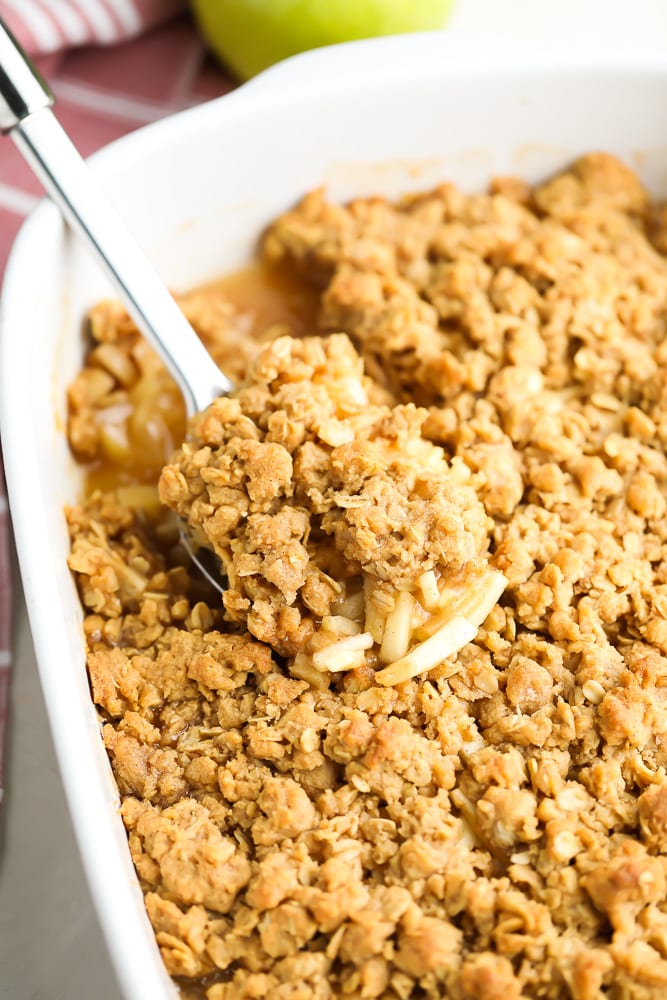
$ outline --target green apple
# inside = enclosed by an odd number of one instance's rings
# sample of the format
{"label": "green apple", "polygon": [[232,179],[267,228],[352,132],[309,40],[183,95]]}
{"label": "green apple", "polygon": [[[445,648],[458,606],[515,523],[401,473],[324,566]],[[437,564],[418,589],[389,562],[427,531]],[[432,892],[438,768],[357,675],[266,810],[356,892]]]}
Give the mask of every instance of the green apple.
{"label": "green apple", "polygon": [[246,79],[279,60],[304,50],[350,40],[406,32],[441,28],[454,0],[193,0],[194,14],[204,37],[215,54],[239,78]]}

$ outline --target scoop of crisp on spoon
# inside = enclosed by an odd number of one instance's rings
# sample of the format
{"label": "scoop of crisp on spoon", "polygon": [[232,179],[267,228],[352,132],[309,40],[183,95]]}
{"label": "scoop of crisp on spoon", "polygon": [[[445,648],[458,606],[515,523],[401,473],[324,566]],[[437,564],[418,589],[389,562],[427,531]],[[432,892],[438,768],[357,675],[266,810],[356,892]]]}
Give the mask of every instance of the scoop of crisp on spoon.
{"label": "scoop of crisp on spoon", "polygon": [[229,581],[222,598],[228,616],[286,658],[291,674],[322,688],[328,685],[331,673],[370,670],[374,684],[395,684],[434,668],[471,641],[506,587],[506,578],[488,565],[489,520],[473,486],[471,472],[461,460],[447,461],[444,451],[421,435],[427,412],[412,405],[372,405],[361,359],[346,336],[281,338],[262,348],[244,384],[229,396],[218,399],[190,422],[190,436],[160,475],[160,498],[188,522],[195,536],[219,556]]}
{"label": "scoop of crisp on spoon", "polygon": [[411,406],[371,406],[361,362],[347,337],[279,339],[261,352],[246,383],[228,397],[233,387],[212,360],[172,298],[91,177],[87,167],[52,113],[53,96],[0,20],[0,128],[12,138],[67,219],[93,250],[140,330],[157,351],[182,392],[190,422],[190,436],[160,476],[160,497],[189,524],[192,543],[186,538],[192,558],[201,544],[220,558],[229,583],[226,590],[214,569],[205,573],[222,592],[227,615],[286,658],[292,675],[324,688],[331,673],[371,670],[375,683],[398,684],[441,663],[471,641],[505,588],[505,576],[488,567],[488,522],[463,463],[448,463],[444,452],[421,436],[426,411]]}

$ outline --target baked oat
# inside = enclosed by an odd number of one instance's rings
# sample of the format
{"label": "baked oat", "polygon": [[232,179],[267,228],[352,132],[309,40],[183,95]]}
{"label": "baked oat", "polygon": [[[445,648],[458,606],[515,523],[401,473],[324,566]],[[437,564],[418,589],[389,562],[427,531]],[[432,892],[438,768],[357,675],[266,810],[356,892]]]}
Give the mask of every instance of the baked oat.
{"label": "baked oat", "polygon": [[[291,456],[305,441],[327,453],[320,493],[324,518],[335,509],[335,491],[362,492],[353,454],[340,462],[341,483],[332,481],[333,455],[351,442],[322,439],[321,409],[293,448],[278,396],[281,378],[266,375],[266,361],[328,365],[342,364],[357,375],[350,410],[369,414],[369,428],[404,422],[396,439],[434,448],[442,475],[465,474],[450,485],[463,510],[475,511],[472,554],[506,579],[507,587],[471,641],[425,674],[396,684],[377,683],[377,642],[366,650],[362,666],[290,676],[303,646],[276,643],[270,614],[260,640],[246,602],[278,593],[312,637],[326,618],[353,618],[354,595],[340,616],[334,598],[304,595],[313,554],[304,524],[285,528],[307,552],[291,592],[276,568],[251,559],[251,575],[233,578],[255,537],[241,517],[213,538],[231,571],[233,599],[225,609],[182,564],[173,522],[149,485],[96,494],[69,512],[73,568],[84,605],[91,685],[118,785],[130,846],[165,963],[186,997],[296,1000],[339,998],[502,1000],[515,998],[653,1000],[667,995],[667,360],[667,220],[629,169],[609,156],[593,153],[537,188],[502,178],[484,195],[467,196],[450,185],[395,203],[373,198],[335,207],[317,192],[273,224],[265,237],[264,256],[321,287],[320,333],[347,334],[365,362],[366,381],[347,338],[286,342],[273,330],[260,354],[251,344],[237,373],[246,386],[194,428],[229,456],[233,437],[266,447],[278,441]],[[99,439],[106,409],[118,403],[128,368],[93,351],[86,369],[72,400],[72,444]],[[328,532],[318,520],[314,544],[330,554],[332,589],[359,578],[364,557],[337,511]],[[412,586],[398,547],[363,568],[384,584]],[[106,338],[130,361],[137,336],[118,311]],[[219,334],[223,349],[235,316],[227,304]],[[176,463],[196,492],[202,486],[181,454]],[[288,521],[307,508],[284,497]],[[342,416],[326,385],[320,402]],[[333,544],[341,521],[344,545]]]}
{"label": "baked oat", "polygon": [[[287,659],[288,673],[324,689],[329,685],[328,673],[387,664],[373,675],[375,684],[397,683],[433,667],[468,643],[497,601],[507,581],[500,572],[489,570],[486,555],[491,523],[471,484],[472,472],[459,458],[448,464],[443,450],[421,435],[428,412],[411,404],[372,406],[360,359],[346,335],[323,338],[278,338],[260,351],[241,387],[229,397],[219,398],[191,422],[188,438],[161,473],[159,495],[219,557],[227,579],[223,601],[228,617]],[[470,608],[450,607],[468,595]]]}

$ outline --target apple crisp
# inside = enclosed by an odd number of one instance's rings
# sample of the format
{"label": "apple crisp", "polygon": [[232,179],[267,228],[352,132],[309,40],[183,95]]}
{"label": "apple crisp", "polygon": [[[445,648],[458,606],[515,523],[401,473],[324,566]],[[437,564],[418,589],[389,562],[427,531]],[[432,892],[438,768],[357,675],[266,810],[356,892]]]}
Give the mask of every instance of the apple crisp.
{"label": "apple crisp", "polygon": [[[253,324],[223,286],[193,293],[181,303],[218,362],[237,379],[238,389],[195,418],[186,437],[173,386],[120,307],[104,302],[91,315],[92,348],[70,394],[69,441],[80,460],[94,463],[87,500],[66,512],[72,540],[70,562],[83,604],[89,675],[138,876],[165,965],[187,1000],[372,1000],[520,1000],[657,1000],[667,993],[667,215],[624,164],[596,152],[538,186],[499,177],[485,194],[468,195],[450,185],[393,202],[372,197],[337,206],[317,190],[271,225],[263,239],[263,271],[304,289],[309,323],[298,326],[285,311]],[[188,563],[179,545],[178,517],[181,513],[222,560],[230,585],[222,601]]]}
{"label": "apple crisp", "polygon": [[[324,338],[277,338],[260,352],[240,390],[214,402],[191,423],[189,438],[160,475],[160,499],[179,513],[220,558],[228,582],[222,599],[229,618],[287,659],[287,672],[320,688],[328,687],[330,672],[371,668],[376,659],[388,665],[370,675],[375,684],[397,683],[429,670],[470,642],[505,588],[506,577],[487,568],[490,520],[470,483],[473,474],[460,458],[448,463],[444,451],[420,433],[429,412],[412,404],[371,406],[360,359],[346,335]],[[453,594],[469,598],[468,614],[450,609]]]}

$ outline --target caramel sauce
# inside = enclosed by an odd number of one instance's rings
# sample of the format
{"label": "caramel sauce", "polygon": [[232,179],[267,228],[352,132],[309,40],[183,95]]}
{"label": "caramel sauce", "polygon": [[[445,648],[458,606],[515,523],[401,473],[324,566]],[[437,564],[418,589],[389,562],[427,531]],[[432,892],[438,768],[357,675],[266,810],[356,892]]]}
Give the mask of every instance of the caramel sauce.
{"label": "caramel sauce", "polygon": [[[129,405],[131,411],[119,433],[123,436],[123,448],[119,448],[117,458],[112,457],[113,447],[104,449],[104,455],[88,467],[85,488],[88,496],[95,490],[112,491],[120,486],[155,485],[162,468],[178,445],[184,440],[186,429],[185,407],[177,387],[157,359],[152,359],[151,374],[142,387],[129,390]],[[233,335],[240,342],[250,338],[261,341],[270,327],[279,324],[291,335],[300,336],[315,332],[319,298],[318,290],[285,268],[263,262],[257,262],[198,289],[197,294],[208,298],[213,303],[228,303],[232,311],[230,322],[233,328]],[[146,392],[146,382],[150,382],[150,392]]]}
{"label": "caramel sauce", "polygon": [[223,297],[235,307],[248,323],[247,334],[260,339],[267,328],[275,324],[284,324],[290,327],[293,336],[304,336],[317,330],[316,319],[320,301],[320,290],[290,270],[279,265],[259,261],[200,288],[201,292]]}

